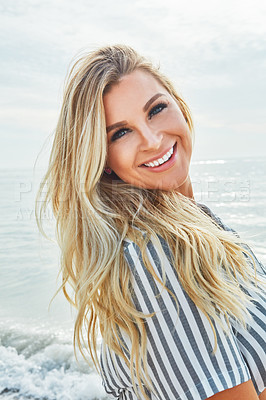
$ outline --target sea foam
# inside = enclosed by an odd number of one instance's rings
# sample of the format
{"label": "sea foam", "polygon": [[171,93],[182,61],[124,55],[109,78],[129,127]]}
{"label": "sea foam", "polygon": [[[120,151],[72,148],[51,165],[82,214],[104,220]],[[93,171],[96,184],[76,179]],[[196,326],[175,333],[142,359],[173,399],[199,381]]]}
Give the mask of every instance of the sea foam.
{"label": "sea foam", "polygon": [[81,358],[78,363],[75,358],[71,341],[59,332],[53,332],[45,330],[37,329],[23,325],[13,325],[5,328],[1,322],[0,329],[0,395],[6,398],[13,399],[73,400],[82,400],[103,399],[107,398],[101,383],[101,379],[95,371],[92,365],[88,364]]}

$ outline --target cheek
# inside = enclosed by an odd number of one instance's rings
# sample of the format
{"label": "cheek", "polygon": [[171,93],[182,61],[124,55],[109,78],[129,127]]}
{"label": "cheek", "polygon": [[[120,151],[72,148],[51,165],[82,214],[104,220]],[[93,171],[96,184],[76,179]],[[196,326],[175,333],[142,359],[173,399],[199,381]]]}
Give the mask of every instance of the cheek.
{"label": "cheek", "polygon": [[114,145],[108,150],[108,154],[107,163],[108,165],[117,175],[122,174],[129,169],[132,164],[133,160],[132,159],[132,152],[130,152],[128,146],[124,146]]}
{"label": "cheek", "polygon": [[164,118],[161,118],[161,127],[167,127],[168,130],[174,134],[176,134],[181,137],[186,138],[187,136],[189,140],[189,138],[190,132],[186,121],[180,109],[179,109],[175,104],[170,106],[168,111],[164,114]]}

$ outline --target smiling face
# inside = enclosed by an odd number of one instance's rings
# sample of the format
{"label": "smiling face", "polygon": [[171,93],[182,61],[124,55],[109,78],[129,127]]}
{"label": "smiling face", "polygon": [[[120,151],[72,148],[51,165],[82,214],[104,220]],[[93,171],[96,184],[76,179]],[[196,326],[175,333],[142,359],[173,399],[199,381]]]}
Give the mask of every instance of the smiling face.
{"label": "smiling face", "polygon": [[160,83],[150,74],[141,70],[135,70],[134,72],[123,77],[104,96],[104,103],[108,141],[108,153],[107,164],[116,174],[122,180],[135,186],[149,189],[176,190],[187,196],[191,191],[190,179],[188,175],[192,149],[192,137],[187,123],[176,101]]}

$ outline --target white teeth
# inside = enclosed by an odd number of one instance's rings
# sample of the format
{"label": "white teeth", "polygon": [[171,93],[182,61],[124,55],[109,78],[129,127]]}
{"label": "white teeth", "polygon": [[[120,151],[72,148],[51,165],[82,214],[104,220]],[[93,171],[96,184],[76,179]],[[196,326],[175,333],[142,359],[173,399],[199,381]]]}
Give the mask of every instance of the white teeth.
{"label": "white teeth", "polygon": [[173,146],[163,157],[159,159],[149,163],[145,164],[144,165],[148,167],[152,167],[161,165],[167,161],[168,161],[171,156],[173,153]]}

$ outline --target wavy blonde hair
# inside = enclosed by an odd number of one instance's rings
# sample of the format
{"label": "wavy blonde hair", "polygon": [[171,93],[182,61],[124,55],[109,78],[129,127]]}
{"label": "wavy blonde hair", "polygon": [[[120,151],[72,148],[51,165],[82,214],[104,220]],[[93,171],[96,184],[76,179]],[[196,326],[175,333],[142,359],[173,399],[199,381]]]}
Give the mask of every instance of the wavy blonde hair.
{"label": "wavy blonde hair", "polygon": [[[254,269],[250,268],[250,255],[236,235],[223,230],[191,200],[178,193],[144,189],[132,186],[104,174],[107,152],[107,140],[103,96],[125,75],[139,69],[147,72],[160,82],[177,102],[192,133],[192,119],[186,103],[179,97],[170,81],[155,67],[131,48],[123,45],[116,45],[102,48],[84,55],[75,62],[69,73],[65,88],[62,107],[55,133],[48,169],[37,194],[35,214],[40,231],[45,234],[42,225],[42,217],[50,203],[56,220],[56,233],[61,252],[62,289],[66,297],[77,309],[74,333],[74,342],[86,358],[85,345],[96,367],[101,369],[97,354],[97,337],[100,332],[105,343],[129,365],[134,387],[138,383],[145,398],[147,397],[143,386],[153,389],[147,371],[145,318],[153,318],[137,311],[133,305],[130,290],[131,275],[124,257],[123,246],[125,238],[129,238],[139,245],[147,269],[158,279],[147,257],[146,246],[151,237],[165,239],[172,251],[172,261],[182,285],[190,297],[208,318],[215,332],[211,319],[218,322],[224,318],[232,317],[244,325],[250,298],[240,287],[238,278],[252,286],[252,280],[256,279]],[[125,354],[118,330],[126,331],[133,346],[128,360]],[[75,296],[69,294],[67,287],[70,283]],[[40,201],[44,187],[46,191],[44,201]]]}

